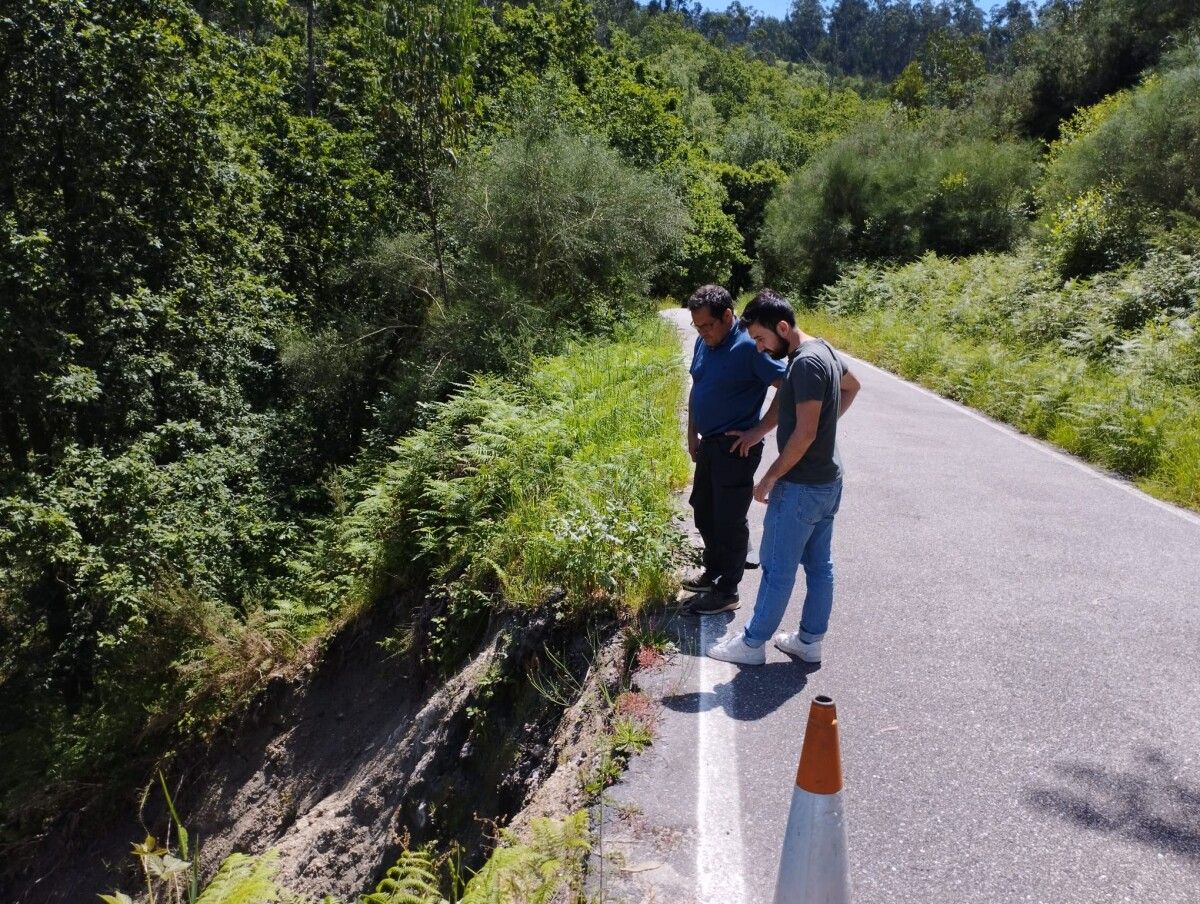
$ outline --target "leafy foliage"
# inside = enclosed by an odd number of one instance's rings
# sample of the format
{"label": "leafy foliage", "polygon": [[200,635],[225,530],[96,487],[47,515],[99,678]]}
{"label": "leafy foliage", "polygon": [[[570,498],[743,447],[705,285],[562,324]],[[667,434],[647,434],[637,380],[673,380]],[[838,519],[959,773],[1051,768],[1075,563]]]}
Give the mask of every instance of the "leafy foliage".
{"label": "leafy foliage", "polygon": [[1142,479],[1147,488],[1173,501],[1200,507],[1200,372],[1197,368],[1197,328],[1200,324],[1200,265],[1193,254],[1153,251],[1141,266],[1063,284],[1029,257],[990,254],[954,262],[931,255],[903,268],[855,267],[821,295],[821,307],[838,318],[817,321],[814,327],[905,375],[1114,470]]}
{"label": "leafy foliage", "polygon": [[389,868],[385,876],[379,883],[374,892],[363,896],[361,904],[441,904],[444,900],[440,893],[438,872],[440,867],[429,852],[424,850],[404,850],[400,855],[396,864]]}
{"label": "leafy foliage", "polygon": [[1145,249],[1141,211],[1131,199],[1112,188],[1108,190],[1088,190],[1069,203],[1056,208],[1051,222],[1046,247],[1051,263],[1059,274],[1067,278],[1089,275],[1138,258]]}
{"label": "leafy foliage", "polygon": [[677,410],[681,388],[675,368],[675,336],[663,326],[639,325],[653,337],[580,345],[564,356],[538,360],[521,382],[479,377],[452,399],[431,406],[426,425],[399,440],[377,478],[362,484],[347,512],[297,565],[299,605],[319,612],[346,605],[346,597],[366,602],[378,586],[420,568],[444,586],[447,601],[463,617],[482,602],[487,612],[493,592],[514,603],[536,603],[554,586],[562,587],[577,604],[597,595],[632,606],[667,590],[675,535],[671,527],[670,488],[683,481],[684,465],[671,413]]}
{"label": "leafy foliage", "polygon": [[864,125],[811,160],[768,208],[759,251],[765,280],[811,291],[834,280],[844,264],[856,259],[908,261],[929,250],[956,255],[1009,248],[1022,233],[1025,225],[1025,194],[1034,177],[1034,154],[1026,144],[997,140],[962,129],[966,122],[935,115],[915,121],[902,114],[893,114]]}
{"label": "leafy foliage", "polygon": [[[586,811],[579,811],[560,821],[546,818],[533,819],[529,838],[523,842],[509,832],[502,832],[497,846],[484,865],[451,900],[460,904],[505,904],[518,901],[524,904],[549,904],[553,901],[572,900],[582,891],[582,858],[588,850]],[[428,851],[404,850],[373,893],[362,897],[363,904],[450,904],[440,891],[444,860],[435,860]]]}
{"label": "leafy foliage", "polygon": [[1091,191],[1101,190],[1113,184],[1133,203],[1165,210],[1177,209],[1195,217],[1200,213],[1200,87],[1200,63],[1194,62],[1152,76],[1135,89],[1118,94],[1077,115],[1054,150],[1042,192],[1050,203],[1067,203]]}
{"label": "leafy foliage", "polygon": [[1200,11],[1191,0],[1080,0],[1045,4],[1039,15],[1039,27],[1019,46],[1017,59],[1027,70],[1030,77],[1029,97],[1022,124],[1025,133],[1044,138],[1056,137],[1058,125],[1080,108],[1096,103],[1106,96],[1133,85],[1147,68],[1159,62],[1178,36],[1200,21]]}
{"label": "leafy foliage", "polygon": [[[54,795],[115,769],[135,735],[151,755],[167,733],[203,730],[337,615],[345,590],[364,576],[312,571],[301,551],[311,538],[339,530],[343,465],[366,484],[398,434],[417,422],[420,402],[442,399],[472,372],[516,370],[534,354],[555,352],[572,336],[611,332],[649,305],[634,298],[654,272],[679,273],[690,206],[712,216],[695,252],[729,262],[742,246],[715,179],[709,195],[681,190],[666,161],[691,140],[674,109],[677,99],[628,54],[599,46],[588,6],[569,0],[534,8],[505,5],[495,18],[468,5],[317,3],[310,19],[302,5],[56,0],[18,6],[1,22],[0,65],[5,93],[0,122],[12,148],[0,164],[0,512],[0,718],[16,727],[0,774],[7,833],[29,832]],[[514,94],[532,85],[558,99],[559,120],[534,138]],[[528,199],[539,199],[543,219],[520,219]],[[568,122],[576,98],[589,113]]]}
{"label": "leafy foliage", "polygon": [[579,811],[559,821],[544,818],[534,819],[531,825],[531,840],[521,843],[511,836],[504,837],[483,868],[469,881],[459,904],[500,904],[511,901],[521,901],[530,904],[546,904],[582,890],[580,860],[589,848],[586,811]]}
{"label": "leafy foliage", "polygon": [[684,208],[661,180],[623,164],[615,152],[592,138],[561,135],[537,136],[528,133],[500,142],[491,153],[458,172],[450,227],[460,246],[471,251],[472,264],[501,279],[531,304],[549,308],[545,315],[557,324],[575,320],[583,330],[595,330],[600,300],[644,291],[657,261],[682,240],[687,224]]}

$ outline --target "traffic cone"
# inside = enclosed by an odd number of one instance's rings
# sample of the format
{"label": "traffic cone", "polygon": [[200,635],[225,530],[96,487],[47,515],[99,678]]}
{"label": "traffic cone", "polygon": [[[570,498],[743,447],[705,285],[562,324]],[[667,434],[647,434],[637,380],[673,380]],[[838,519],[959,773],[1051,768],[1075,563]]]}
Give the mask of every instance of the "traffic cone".
{"label": "traffic cone", "polygon": [[850,901],[845,820],[842,790],[843,784],[836,710],[832,698],[817,695],[812,704],[803,743],[783,846],[774,902],[778,904],[843,904]]}

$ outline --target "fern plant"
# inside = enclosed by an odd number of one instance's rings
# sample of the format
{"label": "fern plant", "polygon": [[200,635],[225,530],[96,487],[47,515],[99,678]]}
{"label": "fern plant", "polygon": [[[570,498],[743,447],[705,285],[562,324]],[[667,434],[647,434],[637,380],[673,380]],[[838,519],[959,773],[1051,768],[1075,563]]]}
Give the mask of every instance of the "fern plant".
{"label": "fern plant", "polygon": [[575,901],[580,890],[580,859],[588,849],[586,811],[580,811],[560,821],[546,818],[536,819],[531,822],[532,840],[525,844],[517,843],[508,836],[468,884],[458,904],[545,904],[562,899],[565,890],[568,900]]}
{"label": "fern plant", "polygon": [[270,902],[297,902],[301,900],[278,888],[274,880],[278,868],[276,851],[270,851],[258,858],[236,853],[228,857],[197,900],[197,904],[266,904]]}
{"label": "fern plant", "polygon": [[438,865],[428,850],[405,850],[377,886],[374,893],[363,896],[361,904],[449,904],[440,892],[438,878]]}

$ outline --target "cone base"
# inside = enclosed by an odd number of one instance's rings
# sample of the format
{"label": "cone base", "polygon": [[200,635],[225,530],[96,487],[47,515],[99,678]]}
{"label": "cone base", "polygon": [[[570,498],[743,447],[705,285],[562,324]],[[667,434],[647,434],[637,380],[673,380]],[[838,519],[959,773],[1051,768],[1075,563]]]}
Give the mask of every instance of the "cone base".
{"label": "cone base", "polygon": [[787,825],[774,900],[774,904],[846,904],[850,901],[845,818],[842,794],[815,794],[797,788],[794,792]]}

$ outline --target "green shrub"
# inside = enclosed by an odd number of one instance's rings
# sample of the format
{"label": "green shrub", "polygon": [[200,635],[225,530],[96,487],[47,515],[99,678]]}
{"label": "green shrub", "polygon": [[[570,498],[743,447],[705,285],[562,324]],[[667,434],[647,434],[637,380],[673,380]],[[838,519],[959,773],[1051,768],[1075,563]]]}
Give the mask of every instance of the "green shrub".
{"label": "green shrub", "polygon": [[759,247],[764,279],[810,292],[833,281],[853,260],[912,260],[929,249],[952,255],[1007,249],[1025,229],[1025,193],[1033,178],[1034,155],[1031,146],[956,133],[949,122],[938,117],[915,121],[898,113],[871,122],[817,155],[790,181],[778,198],[769,205]]}
{"label": "green shrub", "polygon": [[1130,200],[1110,188],[1088,190],[1071,201],[1057,207],[1050,222],[1046,250],[1051,265],[1064,279],[1089,275],[1136,259],[1145,251],[1146,243],[1139,210]]}
{"label": "green shrub", "polygon": [[931,176],[936,181],[921,213],[922,249],[950,255],[965,255],[985,251],[1008,250],[1025,231],[1027,218],[1026,191],[1033,177],[1034,154],[1031,146],[980,138],[953,143],[935,154]]}
{"label": "green shrub", "polygon": [[534,819],[531,824],[531,838],[523,843],[509,833],[502,833],[501,842],[487,862],[469,882],[459,900],[460,904],[505,904],[518,901],[530,904],[549,904],[554,901],[571,900],[582,891],[582,860],[589,848],[586,811],[580,811],[560,821],[544,818]]}
{"label": "green shrub", "polygon": [[1196,216],[1200,210],[1200,63],[1193,63],[1149,77],[1139,87],[1106,100],[1072,120],[1061,142],[1056,144],[1039,191],[1047,208],[1053,210],[1092,190],[1102,190],[1115,183],[1132,202],[1164,210],[1179,209]]}
{"label": "green shrub", "polygon": [[441,879],[440,861],[436,861],[427,850],[404,850],[400,855],[395,865],[388,868],[384,877],[378,884],[374,892],[362,896],[359,904],[445,904],[445,900],[440,893]]}
{"label": "green shrub", "polygon": [[462,167],[455,176],[447,227],[463,250],[468,267],[478,267],[497,275],[531,303],[543,307],[554,322],[590,324],[605,318],[606,299],[644,290],[665,252],[681,244],[687,225],[686,210],[662,179],[624,164],[614,151],[593,139],[556,134],[544,136],[528,134],[501,141],[490,154]]}

